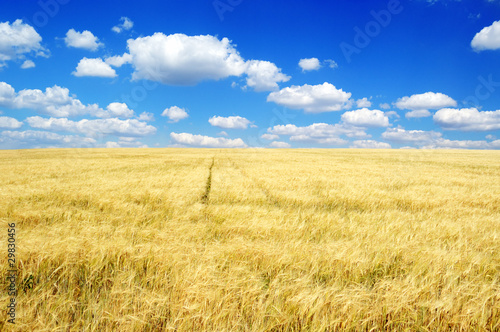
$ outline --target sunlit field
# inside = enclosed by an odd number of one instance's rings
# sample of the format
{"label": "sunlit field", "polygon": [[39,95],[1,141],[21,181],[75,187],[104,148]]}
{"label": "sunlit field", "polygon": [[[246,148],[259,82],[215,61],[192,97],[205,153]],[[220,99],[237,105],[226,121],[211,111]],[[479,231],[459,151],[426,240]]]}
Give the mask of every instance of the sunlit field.
{"label": "sunlit field", "polygon": [[[395,331],[500,331],[500,151],[355,150],[177,149],[10,150],[0,152],[0,218],[5,236],[8,223],[16,222],[18,284],[16,331]],[[0,258],[2,277],[7,274],[7,239],[2,235]],[[1,291],[2,315],[0,326],[6,321],[7,294]],[[12,329],[11,323],[2,327]]]}

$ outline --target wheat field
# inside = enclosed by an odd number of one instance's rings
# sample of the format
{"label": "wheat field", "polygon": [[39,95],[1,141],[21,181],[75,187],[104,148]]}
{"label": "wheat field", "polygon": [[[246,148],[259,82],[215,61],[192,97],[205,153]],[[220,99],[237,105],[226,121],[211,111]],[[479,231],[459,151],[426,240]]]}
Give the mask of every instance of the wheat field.
{"label": "wheat field", "polygon": [[[297,150],[241,149],[51,149],[0,151],[0,218],[5,235],[8,223],[17,223],[17,315],[15,327],[7,323],[4,309],[0,328],[18,331],[500,331],[500,151],[353,150],[301,149]],[[7,243],[5,239],[0,256],[2,277],[7,274]],[[1,291],[0,302],[5,309],[10,297]]]}

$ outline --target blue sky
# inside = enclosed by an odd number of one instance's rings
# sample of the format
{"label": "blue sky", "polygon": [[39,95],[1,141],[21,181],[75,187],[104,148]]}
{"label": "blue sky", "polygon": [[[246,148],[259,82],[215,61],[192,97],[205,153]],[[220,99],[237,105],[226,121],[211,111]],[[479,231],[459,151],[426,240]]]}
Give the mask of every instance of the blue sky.
{"label": "blue sky", "polygon": [[24,0],[12,1],[0,0],[0,149],[60,147],[183,147],[453,148],[500,149],[500,0],[327,1],[212,0],[206,1],[169,0],[139,2],[135,1]]}

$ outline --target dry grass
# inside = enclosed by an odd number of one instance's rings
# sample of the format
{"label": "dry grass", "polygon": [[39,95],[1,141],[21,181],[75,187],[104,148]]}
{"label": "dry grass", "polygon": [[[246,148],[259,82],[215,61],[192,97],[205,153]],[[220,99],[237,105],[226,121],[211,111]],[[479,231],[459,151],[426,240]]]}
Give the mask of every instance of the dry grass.
{"label": "dry grass", "polygon": [[[18,291],[17,331],[147,331],[166,330],[189,331],[407,331],[500,331],[500,152],[487,151],[252,150],[140,149],[108,150],[40,150],[0,152],[0,218],[5,235],[8,222],[17,222]],[[6,243],[0,257],[2,277],[6,274]],[[31,275],[35,281],[32,290],[22,285]],[[0,301],[5,308],[8,298],[2,291]]]}

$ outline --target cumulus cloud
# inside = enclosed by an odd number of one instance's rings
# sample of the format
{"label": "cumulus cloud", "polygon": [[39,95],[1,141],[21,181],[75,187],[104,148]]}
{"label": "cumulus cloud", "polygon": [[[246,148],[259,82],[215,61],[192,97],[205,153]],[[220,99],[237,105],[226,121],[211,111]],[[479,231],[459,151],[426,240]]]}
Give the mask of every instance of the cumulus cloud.
{"label": "cumulus cloud", "polygon": [[128,108],[128,106],[124,103],[112,102],[114,103],[110,103],[107,107],[106,110],[101,110],[96,112],[94,115],[101,118],[109,118],[113,117],[126,118],[130,118],[134,116],[134,111]]}
{"label": "cumulus cloud", "polygon": [[16,129],[21,127],[23,123],[14,118],[10,117],[2,116],[0,118],[0,128],[5,129]]}
{"label": "cumulus cloud", "polygon": [[387,143],[383,142],[380,142],[372,140],[355,140],[357,141],[353,141],[351,146],[349,147],[352,148],[373,149],[390,149],[391,145]]}
{"label": "cumulus cloud", "polygon": [[134,24],[128,17],[121,17],[120,20],[121,24],[120,22],[118,25],[112,27],[112,31],[113,31],[116,33],[121,33],[122,31],[126,31],[131,30]]}
{"label": "cumulus cloud", "polygon": [[380,105],[379,103],[380,108],[386,110],[386,109],[390,109],[391,108],[390,104],[386,103],[381,103]]}
{"label": "cumulus cloud", "polygon": [[420,118],[432,116],[432,113],[425,109],[423,110],[418,110],[407,112],[405,115],[405,117],[409,119],[412,118]]}
{"label": "cumulus cloud", "polygon": [[440,108],[456,106],[457,102],[450,97],[441,93],[428,92],[421,94],[415,94],[411,96],[406,96],[398,99],[394,104],[398,109],[407,109],[413,111],[421,111],[411,113],[408,117],[430,116],[430,112],[427,111],[430,109],[440,109]]}
{"label": "cumulus cloud", "polygon": [[92,32],[86,30],[82,32],[78,32],[73,29],[69,29],[64,40],[67,46],[70,47],[84,49],[92,51],[96,51],[100,47],[105,46],[99,40],[96,36],[94,36]]}
{"label": "cumulus cloud", "polygon": [[318,58],[312,57],[314,58],[308,58],[300,59],[299,64],[303,72],[315,70],[317,70],[321,67],[320,62]]}
{"label": "cumulus cloud", "polygon": [[246,82],[247,86],[252,88],[256,91],[270,91],[275,90],[279,88],[278,83],[288,81],[291,77],[281,73],[281,69],[278,68],[275,64],[268,61],[251,60],[246,62],[246,68],[245,72],[247,76]]}
{"label": "cumulus cloud", "polygon": [[221,137],[212,137],[200,135],[195,135],[188,133],[178,133],[172,132],[170,135],[172,141],[178,144],[197,147],[225,148],[243,148],[248,147],[241,138],[233,139],[229,139]]}
{"label": "cumulus cloud", "polygon": [[477,52],[485,50],[495,50],[500,48],[500,21],[494,21],[491,26],[484,27],[481,31],[476,34],[471,42],[471,47]]}
{"label": "cumulus cloud", "polygon": [[106,63],[100,58],[92,58],[92,59],[84,57],[78,64],[75,71],[71,74],[78,77],[88,76],[95,77],[105,77],[112,78],[117,76],[115,71],[110,65]]}
{"label": "cumulus cloud", "polygon": [[7,61],[23,59],[28,55],[41,56],[47,56],[47,50],[41,46],[42,37],[36,32],[34,28],[18,19],[11,24],[8,22],[0,22],[0,68],[6,65]]}
{"label": "cumulus cloud", "polygon": [[400,127],[396,128],[389,128],[380,136],[386,140],[397,143],[413,143],[417,145],[423,145],[431,143],[437,139],[441,138],[442,134],[438,132],[431,131],[415,130],[406,130],[403,128]]}
{"label": "cumulus cloud", "polygon": [[69,89],[57,86],[49,87],[44,91],[37,89],[25,89],[18,92],[10,85],[4,82],[0,82],[0,106],[7,107],[13,109],[31,109],[41,113],[56,117],[68,117],[85,115],[87,114],[98,117],[111,117],[116,116],[125,117],[129,117],[133,116],[133,111],[129,109],[125,104],[116,103],[112,103],[105,109],[100,108],[97,104],[93,104],[85,105],[73,95],[70,95]]}
{"label": "cumulus cloud", "polygon": [[218,80],[233,76],[238,77],[246,74],[246,86],[258,91],[269,91],[278,89],[278,83],[288,81],[290,77],[282,73],[280,68],[268,61],[254,60],[245,61],[228,38],[219,39],[211,35],[188,36],[184,34],[177,34],[167,35],[158,32],[153,35],[134,39],[129,39],[127,43],[130,56],[126,58],[134,68],[132,80],[146,79],[170,85],[193,85],[206,80]]}
{"label": "cumulus cloud", "polygon": [[269,147],[274,148],[290,148],[291,146],[290,144],[285,142],[274,141],[269,144]]}
{"label": "cumulus cloud", "polygon": [[324,63],[328,64],[329,67],[333,69],[338,68],[338,65],[334,60],[328,59],[324,61],[326,62]]}
{"label": "cumulus cloud", "polygon": [[162,112],[161,116],[168,117],[170,121],[168,122],[172,123],[175,123],[179,121],[188,117],[190,117],[189,116],[185,109],[175,106],[171,106],[173,107],[167,108]]}
{"label": "cumulus cloud", "polygon": [[237,116],[222,117],[220,116],[214,116],[209,119],[209,123],[213,126],[214,126],[227,129],[247,129],[251,122],[247,119],[243,117]]}
{"label": "cumulus cloud", "polygon": [[341,117],[343,122],[354,126],[363,127],[385,127],[389,126],[389,118],[385,114],[385,113],[379,110],[370,110],[366,108],[362,108],[357,110],[345,112]]}
{"label": "cumulus cloud", "polygon": [[494,111],[479,111],[475,108],[455,109],[446,108],[437,111],[433,118],[434,122],[444,129],[450,130],[473,131],[483,131],[496,130],[500,129],[500,110]]}
{"label": "cumulus cloud", "polygon": [[26,69],[33,68],[35,67],[35,63],[33,61],[29,60],[25,60],[21,66],[21,69]]}
{"label": "cumulus cloud", "polygon": [[361,128],[355,127],[344,124],[337,124],[333,125],[324,123],[315,123],[311,125],[303,127],[301,127],[292,124],[282,125],[277,125],[267,130],[269,134],[290,136],[290,141],[315,143],[333,145],[342,145],[347,144],[347,141],[339,137],[343,135],[348,137],[363,138],[371,137]]}
{"label": "cumulus cloud", "polygon": [[365,97],[361,99],[358,99],[356,102],[356,106],[360,108],[371,107],[372,103]]}
{"label": "cumulus cloud", "polygon": [[261,135],[262,140],[263,139],[270,140],[276,140],[280,138],[278,135],[274,134],[266,134],[268,133]]}
{"label": "cumulus cloud", "polygon": [[0,136],[4,144],[9,147],[32,147],[36,148],[49,147],[94,147],[96,143],[96,140],[92,138],[73,135],[62,135],[55,133],[43,131],[38,131],[28,130],[26,131],[3,131]]}
{"label": "cumulus cloud", "polygon": [[118,141],[107,141],[104,146],[104,147],[109,148],[147,148],[148,146],[135,139],[137,138],[131,137],[119,137]]}
{"label": "cumulus cloud", "polygon": [[143,112],[136,118],[140,121],[147,121],[145,122],[153,121],[155,120],[154,115],[153,113],[147,112]]}
{"label": "cumulus cloud", "polygon": [[326,82],[319,85],[310,85],[306,84],[302,86],[297,86],[293,85],[269,94],[266,101],[275,103],[293,109],[303,109],[309,113],[316,113],[333,111],[337,111],[351,107],[351,93],[345,92],[341,89],[338,89],[332,84]]}
{"label": "cumulus cloud", "polygon": [[108,57],[105,59],[105,63],[114,67],[121,67],[122,65],[131,63],[132,59],[132,57],[130,54],[126,53],[122,54],[124,55],[118,56],[114,56]]}
{"label": "cumulus cloud", "polygon": [[211,35],[189,36],[182,34],[165,35],[158,32],[151,36],[128,40],[128,48],[131,55],[134,68],[133,79],[146,79],[172,85],[193,85],[201,81],[210,79],[216,80],[232,76],[239,76],[243,74],[246,68],[245,62],[227,38],[219,39]]}
{"label": "cumulus cloud", "polygon": [[151,135],[156,133],[156,128],[144,122],[134,119],[121,120],[117,118],[101,119],[87,120],[89,119],[83,119],[79,121],[73,121],[66,118],[44,118],[37,116],[29,117],[25,120],[31,127],[36,128],[55,131],[70,132],[80,133],[92,137],[107,135],[125,136],[136,137]]}

